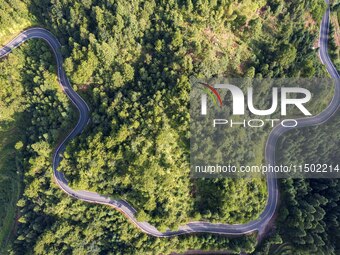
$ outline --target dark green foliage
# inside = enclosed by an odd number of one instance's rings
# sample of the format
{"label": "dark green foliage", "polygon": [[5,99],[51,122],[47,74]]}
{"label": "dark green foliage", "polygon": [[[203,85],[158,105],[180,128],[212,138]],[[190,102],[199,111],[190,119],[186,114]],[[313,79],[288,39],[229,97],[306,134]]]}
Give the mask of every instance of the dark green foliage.
{"label": "dark green foliage", "polygon": [[[282,243],[286,244],[294,250],[294,254],[299,254],[303,255],[316,254],[334,255],[339,254],[340,250],[339,242],[340,236],[339,226],[340,212],[340,179],[285,179],[281,181],[282,199],[282,203],[279,210],[276,235],[282,239],[278,244]],[[278,148],[283,152],[278,162],[287,164],[324,163],[335,166],[340,164],[339,157],[339,145],[340,135],[337,131],[340,124],[340,115],[338,114],[327,123],[317,127],[305,128],[293,131],[283,137]],[[261,248],[261,250],[267,249],[276,250],[275,242],[269,240]]]}

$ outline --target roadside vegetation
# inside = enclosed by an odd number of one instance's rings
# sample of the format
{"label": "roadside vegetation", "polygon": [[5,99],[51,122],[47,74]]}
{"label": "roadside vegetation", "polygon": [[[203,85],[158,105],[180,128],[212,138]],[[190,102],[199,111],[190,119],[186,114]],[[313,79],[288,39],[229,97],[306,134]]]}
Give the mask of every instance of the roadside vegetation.
{"label": "roadside vegetation", "polygon": [[[191,220],[221,221],[231,223],[241,223],[257,218],[265,205],[267,193],[264,179],[245,179],[189,180],[189,105],[190,77],[195,76],[205,79],[216,76],[263,78],[324,76],[325,72],[318,60],[317,52],[313,47],[317,40],[319,24],[325,7],[322,0],[285,2],[276,0],[203,2],[199,1],[168,1],[164,2],[144,1],[31,1],[26,0],[25,7],[9,6],[6,12],[20,15],[50,29],[60,40],[65,58],[64,66],[74,87],[89,103],[92,115],[89,127],[68,146],[62,168],[72,186],[126,199],[139,211],[139,220],[147,220],[162,230],[176,227]],[[57,86],[53,55],[43,41],[35,40],[29,42],[0,62],[0,113],[10,127],[14,125],[13,119],[19,114],[25,121],[17,128],[24,133],[20,150],[24,172],[23,193],[17,204],[20,211],[15,240],[10,248],[11,254],[57,254],[155,254],[185,251],[189,249],[214,249],[229,250],[236,253],[253,251],[256,243],[255,235],[235,239],[222,236],[206,235],[193,235],[162,239],[150,237],[139,231],[118,212],[105,206],[93,205],[69,198],[53,183],[51,161],[52,150],[77,117],[70,103]],[[229,151],[224,156],[240,162],[248,158],[256,161],[265,139],[254,140],[241,133],[226,142],[226,146],[240,140],[244,145]],[[11,34],[7,27],[17,28],[7,19],[0,19],[0,32]],[[33,18],[24,12],[27,7]],[[13,137],[12,145],[18,143]],[[253,156],[248,151],[256,151]]]}
{"label": "roadside vegetation", "polygon": [[329,52],[331,58],[338,71],[340,70],[340,2],[335,0],[331,8],[331,16],[330,31]]}
{"label": "roadside vegetation", "polygon": [[25,29],[36,24],[34,17],[30,12],[29,7],[29,1],[23,0],[25,1],[17,0],[0,0],[0,22],[1,26],[0,33],[0,46],[4,45],[7,42],[15,36],[20,32]]}

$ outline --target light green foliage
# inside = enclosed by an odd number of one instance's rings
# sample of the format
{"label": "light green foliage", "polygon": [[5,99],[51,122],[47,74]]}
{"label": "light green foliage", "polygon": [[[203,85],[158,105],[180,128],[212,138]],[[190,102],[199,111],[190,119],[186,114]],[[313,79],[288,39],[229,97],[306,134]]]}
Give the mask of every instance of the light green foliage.
{"label": "light green foliage", "polygon": [[33,16],[29,13],[28,2],[30,1],[14,0],[1,0],[0,3],[0,45],[4,44],[10,39],[22,30],[34,24],[35,22]]}

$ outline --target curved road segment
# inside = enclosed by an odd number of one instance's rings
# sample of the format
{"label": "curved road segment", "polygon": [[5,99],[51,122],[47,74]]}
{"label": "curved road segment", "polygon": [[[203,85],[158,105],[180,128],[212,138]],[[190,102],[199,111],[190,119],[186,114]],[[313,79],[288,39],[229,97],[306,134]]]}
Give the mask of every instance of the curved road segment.
{"label": "curved road segment", "polygon": [[[77,135],[81,133],[86,126],[89,120],[89,108],[85,101],[73,90],[63,68],[63,58],[60,50],[61,46],[56,37],[48,31],[42,28],[31,28],[21,33],[4,47],[0,49],[0,58],[4,57],[27,40],[35,38],[42,39],[48,43],[53,51],[57,62],[57,73],[59,83],[63,90],[77,108],[79,112],[79,120],[75,127],[56,150],[53,159],[53,171],[55,179],[59,187],[69,195],[77,199],[93,203],[109,205],[120,211],[139,228],[146,233],[158,237],[167,237],[189,233],[196,233],[200,232],[233,235],[240,235],[250,233],[256,231],[262,232],[275,213],[278,201],[278,189],[277,180],[274,174],[269,174],[267,178],[268,198],[266,207],[258,219],[252,221],[245,224],[214,224],[207,222],[191,222],[185,225],[179,227],[178,231],[171,231],[161,232],[147,222],[138,222],[135,216],[136,210],[124,200],[114,200],[109,197],[95,193],[86,191],[74,190],[69,187],[67,181],[62,173],[57,170],[67,143]],[[298,120],[298,127],[304,127],[322,124],[334,115],[339,106],[340,96],[340,84],[339,75],[329,57],[327,51],[329,20],[330,11],[328,8],[322,20],[320,31],[320,58],[330,74],[335,80],[335,91],[334,96],[330,104],[323,112],[316,116]],[[291,129],[280,126],[273,129],[268,138],[265,151],[265,159],[268,164],[275,165],[275,147],[278,140],[281,135]]]}

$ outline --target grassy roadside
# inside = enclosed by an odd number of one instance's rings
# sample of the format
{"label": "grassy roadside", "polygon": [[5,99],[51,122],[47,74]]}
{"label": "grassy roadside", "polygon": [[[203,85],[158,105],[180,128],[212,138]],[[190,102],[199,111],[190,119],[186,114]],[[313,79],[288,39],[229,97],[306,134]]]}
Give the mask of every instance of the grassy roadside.
{"label": "grassy roadside", "polygon": [[331,23],[330,24],[330,32],[329,49],[329,53],[332,61],[337,69],[338,70],[340,70],[340,19],[340,3],[339,3],[333,7],[332,10],[330,18]]}
{"label": "grassy roadside", "polygon": [[0,47],[2,46],[23,30],[27,28],[38,24],[35,19],[30,13],[29,8],[26,2],[22,1],[10,0],[0,0],[0,20],[2,25],[0,28]]}
{"label": "grassy roadside", "polygon": [[7,29],[1,28],[0,31],[0,47],[4,46],[6,43],[10,41],[17,35],[22,31],[29,27],[31,27],[37,25],[37,23],[33,21],[23,19],[23,20],[20,24],[16,24],[11,27],[12,28]]}

